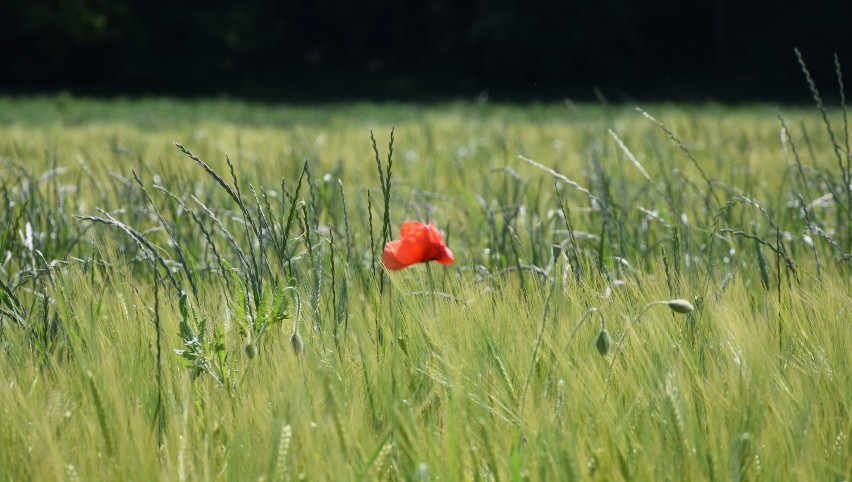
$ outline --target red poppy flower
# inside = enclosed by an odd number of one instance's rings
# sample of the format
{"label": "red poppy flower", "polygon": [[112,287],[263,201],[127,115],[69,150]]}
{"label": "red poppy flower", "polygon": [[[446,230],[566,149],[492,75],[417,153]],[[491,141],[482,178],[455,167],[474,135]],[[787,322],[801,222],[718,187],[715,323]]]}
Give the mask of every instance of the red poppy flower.
{"label": "red poppy flower", "polygon": [[442,264],[453,264],[454,256],[452,252],[445,244],[441,234],[432,223],[426,224],[414,221],[405,221],[401,228],[401,239],[388,242],[384,248],[382,259],[385,266],[391,270],[398,270],[417,263],[436,261]]}

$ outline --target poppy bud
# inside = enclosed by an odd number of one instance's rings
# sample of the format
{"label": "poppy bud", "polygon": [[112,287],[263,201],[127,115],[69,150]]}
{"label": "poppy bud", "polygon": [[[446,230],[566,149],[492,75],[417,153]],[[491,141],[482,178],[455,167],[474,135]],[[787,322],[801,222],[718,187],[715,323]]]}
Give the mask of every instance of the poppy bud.
{"label": "poppy bud", "polygon": [[291,345],[295,354],[299,355],[304,349],[304,343],[302,339],[298,333],[293,333],[290,339]]}
{"label": "poppy bud", "polygon": [[688,301],[684,299],[676,299],[674,300],[670,300],[664,303],[672,310],[677,313],[684,314],[691,313],[694,309],[693,305]]}
{"label": "poppy bud", "polygon": [[562,246],[560,243],[556,243],[552,245],[552,255],[554,259],[559,258],[562,252]]}
{"label": "poppy bud", "polygon": [[595,343],[597,349],[602,356],[606,355],[610,349],[612,345],[612,340],[610,335],[606,329],[602,329],[599,333],[596,338]]}

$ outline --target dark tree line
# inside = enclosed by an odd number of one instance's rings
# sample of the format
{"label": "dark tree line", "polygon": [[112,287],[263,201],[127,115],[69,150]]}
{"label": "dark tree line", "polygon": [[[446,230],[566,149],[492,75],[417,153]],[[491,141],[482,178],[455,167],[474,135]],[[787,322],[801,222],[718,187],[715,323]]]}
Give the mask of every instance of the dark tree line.
{"label": "dark tree line", "polygon": [[800,47],[816,75],[832,80],[834,51],[850,62],[852,2],[833,0],[770,1],[709,0],[704,2],[620,0],[572,1],[520,0],[424,0],[416,2],[385,0],[240,1],[206,0],[2,0],[0,10],[0,91],[15,93],[64,90],[89,94],[156,93],[187,95],[227,94],[269,98],[403,97],[473,95],[482,90],[509,97],[588,96],[593,85],[616,98],[702,98],[741,99],[806,94],[792,49]]}

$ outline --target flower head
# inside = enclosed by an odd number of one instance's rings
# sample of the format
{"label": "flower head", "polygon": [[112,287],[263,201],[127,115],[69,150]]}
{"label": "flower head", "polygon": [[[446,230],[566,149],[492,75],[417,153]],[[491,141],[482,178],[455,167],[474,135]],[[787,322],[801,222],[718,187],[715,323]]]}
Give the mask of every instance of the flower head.
{"label": "flower head", "polygon": [[682,299],[676,299],[672,300],[668,300],[665,304],[674,312],[684,314],[691,313],[694,309],[693,305],[689,301]]}
{"label": "flower head", "polygon": [[385,266],[391,270],[398,270],[417,263],[436,261],[442,264],[453,264],[454,256],[452,252],[445,244],[441,234],[432,223],[426,224],[414,221],[405,221],[401,228],[401,239],[388,242],[384,248],[382,259]]}
{"label": "flower head", "polygon": [[602,329],[599,333],[596,338],[595,343],[597,349],[602,356],[606,355],[610,349],[612,345],[612,339],[610,335],[606,329]]}

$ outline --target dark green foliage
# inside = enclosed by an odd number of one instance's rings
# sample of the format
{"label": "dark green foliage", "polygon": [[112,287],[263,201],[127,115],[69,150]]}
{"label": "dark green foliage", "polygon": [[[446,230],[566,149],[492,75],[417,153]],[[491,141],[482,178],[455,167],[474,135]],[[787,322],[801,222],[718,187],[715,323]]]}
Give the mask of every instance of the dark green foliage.
{"label": "dark green foliage", "polygon": [[[0,62],[7,73],[0,80],[0,88],[21,92],[68,89],[81,93],[213,95],[225,93],[262,98],[333,100],[358,98],[417,97],[476,95],[482,90],[529,99],[580,94],[592,101],[592,85],[632,100],[639,96],[656,98],[741,99],[798,94],[795,62],[790,62],[789,50],[797,45],[809,54],[838,50],[841,60],[848,61],[849,32],[845,20],[852,16],[849,2],[822,0],[806,4],[789,2],[766,8],[751,3],[717,2],[690,4],[668,0],[640,5],[624,0],[606,0],[594,3],[499,0],[460,3],[444,0],[406,4],[383,0],[366,3],[285,1],[199,2],[72,0],[55,3],[8,0],[0,3]],[[830,75],[830,64],[814,73]]]}

